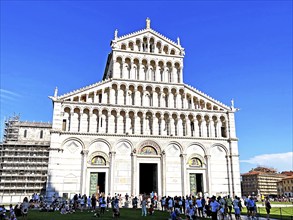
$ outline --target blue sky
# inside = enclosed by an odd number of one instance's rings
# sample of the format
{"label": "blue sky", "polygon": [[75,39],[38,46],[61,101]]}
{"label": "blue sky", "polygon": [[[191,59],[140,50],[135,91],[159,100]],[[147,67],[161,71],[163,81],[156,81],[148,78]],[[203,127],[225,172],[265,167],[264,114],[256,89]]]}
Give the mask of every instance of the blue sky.
{"label": "blue sky", "polygon": [[53,95],[56,85],[60,95],[101,80],[114,31],[117,27],[119,36],[145,28],[145,18],[150,17],[152,28],[174,41],[179,37],[186,52],[184,63],[184,82],[228,105],[233,97],[236,107],[241,109],[236,115],[237,135],[239,139],[240,163],[241,173],[245,172],[260,164],[281,170],[293,170],[292,159],[292,18],[292,1],[1,1],[1,137],[3,133],[3,119],[16,113],[20,115],[22,120],[52,122],[52,103],[47,96]]}

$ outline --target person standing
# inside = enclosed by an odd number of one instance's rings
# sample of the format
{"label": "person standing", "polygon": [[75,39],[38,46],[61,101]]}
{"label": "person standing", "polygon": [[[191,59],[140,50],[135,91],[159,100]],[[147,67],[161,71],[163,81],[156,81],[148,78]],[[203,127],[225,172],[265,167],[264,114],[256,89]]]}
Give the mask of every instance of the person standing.
{"label": "person standing", "polygon": [[91,198],[91,201],[92,211],[95,211],[97,202],[97,200],[94,194],[93,194]]}
{"label": "person standing", "polygon": [[198,216],[201,217],[203,216],[203,209],[201,197],[198,197],[196,201],[197,210],[198,212]]}
{"label": "person standing", "polygon": [[251,196],[248,200],[247,205],[248,209],[248,213],[249,217],[250,217],[254,218],[255,214],[255,202],[253,197]]}
{"label": "person standing", "polygon": [[271,205],[268,197],[266,197],[265,200],[265,207],[267,214],[267,219],[269,220],[270,218],[270,213]]}
{"label": "person standing", "polygon": [[141,203],[142,211],[142,216],[146,216],[147,215],[147,211],[146,208],[147,202],[144,196]]}
{"label": "person standing", "polygon": [[217,213],[220,207],[220,203],[216,201],[216,197],[214,195],[211,199],[210,205],[211,209],[212,220],[217,220]]}
{"label": "person standing", "polygon": [[235,198],[232,203],[233,205],[234,210],[235,214],[235,216],[236,220],[239,220],[240,218],[240,200],[236,195]]}
{"label": "person standing", "polygon": [[232,218],[232,213],[231,215],[233,203],[231,196],[230,198],[230,195],[228,195],[226,201],[227,208],[228,210],[228,214],[230,217],[231,220]]}
{"label": "person standing", "polygon": [[28,212],[29,206],[28,198],[26,196],[23,200],[23,203],[21,205],[21,211],[23,218],[23,219],[27,219]]}

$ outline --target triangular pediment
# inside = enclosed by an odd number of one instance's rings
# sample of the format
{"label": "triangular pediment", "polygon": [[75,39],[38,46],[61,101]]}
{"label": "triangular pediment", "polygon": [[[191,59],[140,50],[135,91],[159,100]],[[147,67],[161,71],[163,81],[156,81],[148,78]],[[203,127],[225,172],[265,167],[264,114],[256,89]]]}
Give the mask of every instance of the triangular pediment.
{"label": "triangular pediment", "polygon": [[[103,89],[108,88],[111,81],[111,79],[107,79],[90,85],[76,90],[70,92],[59,96],[58,97],[56,93],[55,96],[50,96],[48,97],[54,101],[83,101],[81,100],[84,96],[87,100],[91,95],[91,94],[95,94],[96,95],[98,91],[103,91]],[[75,100],[75,98],[78,98],[78,100]]]}
{"label": "triangular pediment", "polygon": [[169,47],[173,47],[179,50],[184,50],[184,49],[180,44],[180,43],[177,38],[177,42],[175,42],[166,37],[158,32],[152,29],[142,29],[142,30],[135,32],[119,37],[116,38],[116,41],[119,45],[123,44],[127,45],[130,42],[136,43],[137,40],[143,40],[144,38],[149,39],[155,39],[153,40],[157,43],[161,43],[163,47],[165,45],[167,45]]}

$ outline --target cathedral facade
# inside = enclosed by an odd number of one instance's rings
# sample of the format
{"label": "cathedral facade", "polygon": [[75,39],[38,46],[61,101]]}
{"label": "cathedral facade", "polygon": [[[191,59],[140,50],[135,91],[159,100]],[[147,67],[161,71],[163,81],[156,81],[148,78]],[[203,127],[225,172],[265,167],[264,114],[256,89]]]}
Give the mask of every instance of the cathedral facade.
{"label": "cathedral facade", "polygon": [[59,196],[70,197],[76,193],[91,195],[99,192],[137,195],[145,193],[157,192],[159,196],[175,196],[200,193],[207,195],[241,195],[238,147],[238,140],[236,136],[234,114],[236,110],[233,105],[228,106],[214,99],[191,86],[184,84],[183,79],[183,61],[185,53],[179,39],[175,42],[158,33],[150,27],[150,20],[146,19],[146,28],[120,37],[116,29],[111,45],[111,52],[108,57],[102,81],[60,96],[56,92],[51,98],[54,105],[48,170],[47,197],[57,193]]}

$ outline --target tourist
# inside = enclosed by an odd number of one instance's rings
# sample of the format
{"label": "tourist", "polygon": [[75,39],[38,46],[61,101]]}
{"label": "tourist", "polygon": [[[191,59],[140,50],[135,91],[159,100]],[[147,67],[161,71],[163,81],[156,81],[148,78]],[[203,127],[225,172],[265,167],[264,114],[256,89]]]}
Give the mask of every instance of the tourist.
{"label": "tourist", "polygon": [[196,218],[195,215],[196,211],[196,207],[195,207],[192,205],[190,205],[187,211],[188,212],[187,215],[189,215],[191,219]]}
{"label": "tourist", "polygon": [[132,207],[135,209],[137,209],[138,199],[136,196],[132,199]]}
{"label": "tourist", "polygon": [[177,210],[179,209],[175,209],[171,214],[171,219],[174,220],[181,220],[179,211]]}
{"label": "tourist", "polygon": [[163,196],[160,201],[161,205],[161,211],[167,210],[166,209],[166,198],[167,197]]}
{"label": "tourist", "polygon": [[147,202],[144,196],[143,199],[141,203],[142,211],[142,216],[146,216],[147,214],[146,208]]}
{"label": "tourist", "polygon": [[0,205],[0,220],[4,220],[6,217],[5,212],[6,214],[6,210],[3,204],[1,207]]}
{"label": "tourist", "polygon": [[231,197],[230,196],[229,194],[226,199],[226,203],[228,211],[228,215],[230,216],[230,219],[232,219],[232,213],[231,215],[232,210],[233,202]]}
{"label": "tourist", "polygon": [[271,205],[268,197],[266,197],[265,200],[265,207],[267,214],[267,219],[269,220],[270,218],[270,213]]}
{"label": "tourist", "polygon": [[12,204],[10,204],[9,208],[10,216],[15,215],[14,209]]}
{"label": "tourist", "polygon": [[203,216],[203,209],[201,197],[199,197],[196,199],[196,203],[198,214],[198,216],[201,217]]}
{"label": "tourist", "polygon": [[168,209],[171,213],[173,210],[173,200],[170,196],[168,202]]}
{"label": "tourist", "polygon": [[235,198],[232,203],[233,205],[234,210],[235,214],[235,216],[236,220],[239,220],[240,218],[240,200],[236,195]]}
{"label": "tourist", "polygon": [[14,215],[16,214],[12,214],[9,219],[10,220],[17,220],[16,216]]}
{"label": "tourist", "polygon": [[106,206],[106,202],[105,197],[102,197],[102,199],[100,203],[100,214],[104,214],[105,212]]}
{"label": "tourist", "polygon": [[23,199],[23,203],[21,205],[21,210],[23,218],[23,219],[27,219],[28,212],[29,206],[28,198],[26,197]]}
{"label": "tourist", "polygon": [[118,219],[120,217],[119,206],[118,204],[118,206],[113,208],[113,219]]}
{"label": "tourist", "polygon": [[255,205],[256,205],[253,197],[252,196],[248,199],[247,203],[248,211],[248,216],[254,218],[255,214]]}
{"label": "tourist", "polygon": [[219,202],[221,207],[220,208],[220,212],[222,216],[222,219],[225,219],[227,211],[227,207],[226,198],[225,196],[221,198],[221,196],[218,197],[218,202]]}
{"label": "tourist", "polygon": [[87,202],[87,198],[85,194],[81,197],[80,202],[80,207],[82,213],[83,211],[83,210],[85,207]]}
{"label": "tourist", "polygon": [[89,211],[91,208],[91,196],[88,196],[87,201],[87,207]]}
{"label": "tourist", "polygon": [[214,196],[212,196],[210,204],[211,210],[212,220],[217,220],[217,213],[220,207],[220,202],[219,204],[216,200],[216,197]]}
{"label": "tourist", "polygon": [[108,193],[107,200],[107,209],[108,209],[111,203],[111,198],[110,193]]}
{"label": "tourist", "polygon": [[96,196],[93,194],[91,198],[91,203],[92,211],[94,212],[96,208],[97,202]]}
{"label": "tourist", "polygon": [[154,213],[154,209],[152,204],[151,203],[149,210],[148,208],[148,213],[149,215],[153,215]]}

